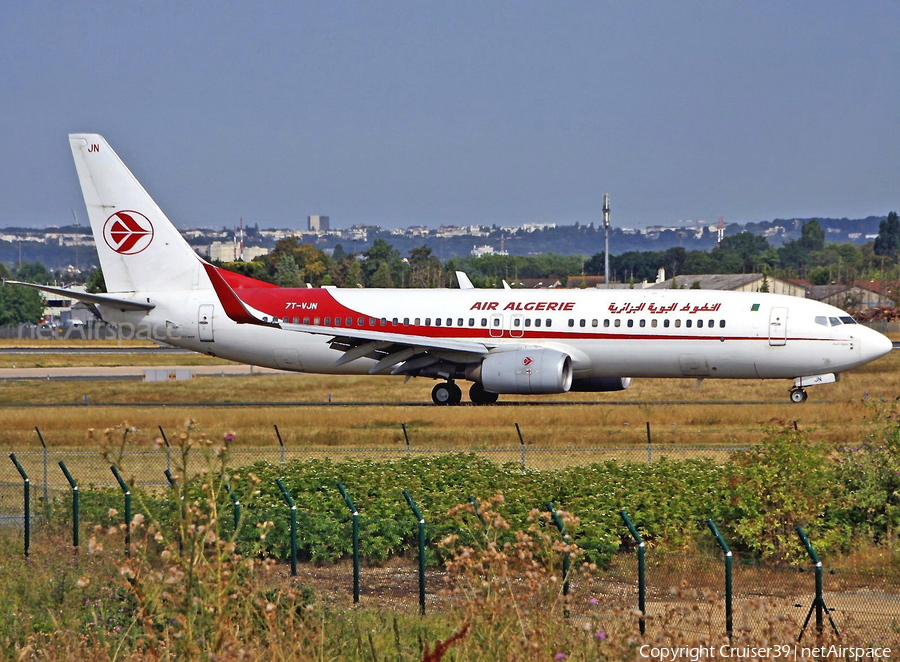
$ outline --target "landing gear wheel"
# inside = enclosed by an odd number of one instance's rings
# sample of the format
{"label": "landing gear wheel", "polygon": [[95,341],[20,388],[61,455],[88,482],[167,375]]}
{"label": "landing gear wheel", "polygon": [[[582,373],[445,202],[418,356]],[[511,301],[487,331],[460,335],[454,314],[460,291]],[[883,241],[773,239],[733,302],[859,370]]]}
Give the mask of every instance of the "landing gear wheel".
{"label": "landing gear wheel", "polygon": [[476,382],[470,388],[469,393],[469,397],[472,403],[476,405],[488,405],[496,403],[498,399],[498,394],[486,391],[484,389],[482,385]]}
{"label": "landing gear wheel", "polygon": [[434,403],[441,406],[450,405],[457,405],[461,402],[462,396],[460,388],[452,382],[438,383],[432,390],[432,398]]}
{"label": "landing gear wheel", "polygon": [[790,398],[793,403],[802,403],[806,401],[808,397],[807,393],[804,389],[800,388],[792,388],[790,394]]}

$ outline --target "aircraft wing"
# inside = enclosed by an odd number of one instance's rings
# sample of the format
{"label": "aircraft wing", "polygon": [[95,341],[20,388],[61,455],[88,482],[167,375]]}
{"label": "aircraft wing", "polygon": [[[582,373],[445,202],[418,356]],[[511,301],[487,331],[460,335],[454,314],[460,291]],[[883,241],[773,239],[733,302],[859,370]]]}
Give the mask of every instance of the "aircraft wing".
{"label": "aircraft wing", "polygon": [[155,305],[147,302],[121,298],[107,294],[96,294],[37,284],[8,280],[4,280],[4,284],[16,285],[51,293],[92,304],[109,306],[124,311],[147,311],[153,309]]}

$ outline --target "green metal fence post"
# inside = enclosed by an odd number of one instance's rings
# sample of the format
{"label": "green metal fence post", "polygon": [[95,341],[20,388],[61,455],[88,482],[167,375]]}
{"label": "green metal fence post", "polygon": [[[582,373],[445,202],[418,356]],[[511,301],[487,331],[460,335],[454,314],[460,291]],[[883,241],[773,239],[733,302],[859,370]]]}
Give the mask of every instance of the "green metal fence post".
{"label": "green metal fence post", "polygon": [[45,513],[49,507],[48,482],[48,449],[41,432],[37,426],[35,426],[35,430],[39,438],[39,440],[42,446],[43,468],[43,494]]}
{"label": "green metal fence post", "polygon": [[13,452],[9,456],[23,479],[24,485],[24,553],[26,559],[29,555],[30,547],[30,526],[31,522],[30,505],[30,480],[25,471],[17,459]]}
{"label": "green metal fence post", "polygon": [[240,523],[241,511],[240,501],[228,482],[225,486],[233,504],[233,518],[234,524],[235,540],[236,542]]}
{"label": "green metal fence post", "polygon": [[79,546],[80,513],[79,510],[79,488],[76,482],[71,475],[64,462],[61,459],[58,463],[72,489],[73,511],[73,546],[77,549]]}
{"label": "green metal fence post", "polygon": [[402,423],[401,425],[405,440],[406,444],[406,452],[408,458],[411,454],[411,449],[410,442],[408,434],[405,423]]}
{"label": "green metal fence post", "polygon": [[425,613],[425,520],[416,505],[410,494],[407,490],[403,490],[403,495],[418,521],[419,563],[419,595],[420,611],[423,616]]}
{"label": "green metal fence post", "polygon": [[639,533],[624,509],[620,511],[620,515],[632,536],[637,544],[638,572],[639,608],[641,615],[639,622],[640,634],[645,634],[646,623],[645,619],[646,615],[646,593],[645,570],[645,555],[646,545]]}
{"label": "green metal fence post", "polygon": [[176,493],[179,497],[180,507],[180,518],[178,539],[179,555],[183,557],[183,538],[185,514],[185,507],[183,491],[177,489],[176,483],[170,469],[167,468],[164,472],[170,488],[176,491]]}
{"label": "green metal fence post", "polygon": [[280,434],[277,424],[273,424],[274,428],[280,447],[280,459],[281,467],[283,468],[285,464],[285,449],[282,438]]}
{"label": "green metal fence post", "polygon": [[[554,508],[551,502],[547,501],[545,505],[550,513],[553,520],[560,532],[567,546],[569,542],[569,538],[568,534],[565,530],[564,525]],[[566,552],[563,558],[563,595],[568,595],[569,591],[569,577],[570,571],[569,567],[570,561],[568,552]]]}
{"label": "green metal fence post", "polygon": [[815,573],[815,597],[798,636],[798,642],[802,640],[803,635],[814,610],[816,614],[816,626],[817,632],[820,636],[824,629],[824,620],[823,615],[827,615],[832,628],[836,636],[840,636],[830,612],[824,600],[823,587],[823,565],[801,526],[797,525],[795,529],[814,565]]}
{"label": "green metal fence post", "polygon": [[515,424],[516,429],[520,443],[521,459],[521,469],[523,474],[527,473],[526,472],[526,452],[525,443],[518,423]]}
{"label": "green metal fence post", "polygon": [[712,519],[708,518],[706,523],[723,552],[725,556],[725,573],[726,595],[726,630],[731,644],[733,633],[733,621],[732,602],[733,598],[732,585],[732,574],[733,554],[729,547],[720,533]]}
{"label": "green metal fence post", "polygon": [[337,486],[349,509],[350,509],[352,518],[352,543],[353,565],[353,599],[354,603],[359,603],[359,580],[360,576],[359,553],[359,514],[353,502],[342,483],[338,482]]}
{"label": "green metal fence post", "polygon": [[165,433],[161,425],[157,425],[166,448],[166,456],[167,464],[166,471],[171,471],[171,448],[169,442]]}
{"label": "green metal fence post", "polygon": [[291,576],[297,576],[297,550],[296,527],[296,507],[294,502],[280,478],[277,478],[276,482],[282,493],[284,499],[290,508],[290,534],[291,556]]}
{"label": "green metal fence post", "polygon": [[486,527],[486,522],[484,517],[481,513],[478,501],[472,496],[468,496],[468,501],[473,505],[475,513],[481,521],[482,525]]}
{"label": "green metal fence post", "polygon": [[131,517],[131,492],[115,465],[112,465],[110,468],[120,486],[124,494],[125,513],[124,517],[125,521],[125,550],[126,556],[130,557],[131,553],[130,547]]}

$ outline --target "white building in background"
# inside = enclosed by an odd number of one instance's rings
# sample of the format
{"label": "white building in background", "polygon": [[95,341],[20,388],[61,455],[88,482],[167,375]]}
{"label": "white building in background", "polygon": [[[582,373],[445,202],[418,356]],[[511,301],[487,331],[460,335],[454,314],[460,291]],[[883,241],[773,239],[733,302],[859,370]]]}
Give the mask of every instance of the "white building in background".
{"label": "white building in background", "polygon": [[[209,246],[208,253],[210,260],[216,260],[224,262],[230,262],[241,258],[240,249],[237,245],[232,242],[214,242]],[[256,257],[268,254],[269,250],[267,248],[256,246],[244,246],[243,251],[243,260],[247,262],[252,260]]]}
{"label": "white building in background", "polygon": [[494,246],[486,245],[481,246],[474,246],[470,254],[471,256],[476,257],[482,257],[488,255],[508,255],[508,251],[495,251]]}
{"label": "white building in background", "polygon": [[326,232],[330,230],[330,219],[328,216],[310,215],[308,218],[308,230],[312,232]]}

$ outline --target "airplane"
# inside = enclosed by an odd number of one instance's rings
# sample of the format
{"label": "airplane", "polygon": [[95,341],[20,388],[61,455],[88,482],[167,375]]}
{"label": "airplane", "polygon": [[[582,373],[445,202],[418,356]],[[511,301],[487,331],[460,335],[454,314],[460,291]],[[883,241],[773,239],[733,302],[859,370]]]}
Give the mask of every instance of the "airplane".
{"label": "airplane", "polygon": [[475,406],[496,403],[498,396],[622,391],[636,378],[759,379],[791,379],[790,400],[796,404],[807,400],[806,387],[835,382],[840,374],[888,354],[893,346],[887,337],[858,323],[846,312],[826,304],[797,297],[764,293],[699,290],[567,290],[475,289],[465,274],[459,274],[460,289],[283,288],[219,268],[199,257],[100,134],[71,134],[69,138],[108,293],[90,294],[42,285],[15,283],[94,304],[103,320],[113,325],[143,329],[154,340],[233,361],[304,373],[401,375],[438,380],[431,394],[436,405],[459,405],[463,396],[457,381],[471,381],[468,397]]}

